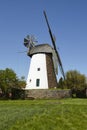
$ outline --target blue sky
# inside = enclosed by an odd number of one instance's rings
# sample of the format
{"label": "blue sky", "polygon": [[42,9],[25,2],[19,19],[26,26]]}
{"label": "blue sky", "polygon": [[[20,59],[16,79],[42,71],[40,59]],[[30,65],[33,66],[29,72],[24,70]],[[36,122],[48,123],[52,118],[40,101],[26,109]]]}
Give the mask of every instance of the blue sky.
{"label": "blue sky", "polygon": [[63,65],[64,71],[66,72],[70,70],[78,70],[81,74],[85,74],[87,77],[87,61],[86,57],[87,51],[87,0],[0,0],[0,69],[11,68],[17,73],[18,77],[25,76],[25,79],[27,76],[29,67],[30,59],[26,54],[27,53],[17,53],[22,51],[26,51],[26,49],[23,44],[23,40],[26,35],[31,34],[29,35],[33,34],[37,39],[39,44],[44,43],[48,43],[52,45],[51,42],[47,27],[43,14],[43,10],[45,9],[47,13],[48,18],[52,31],[56,38],[56,43]]}

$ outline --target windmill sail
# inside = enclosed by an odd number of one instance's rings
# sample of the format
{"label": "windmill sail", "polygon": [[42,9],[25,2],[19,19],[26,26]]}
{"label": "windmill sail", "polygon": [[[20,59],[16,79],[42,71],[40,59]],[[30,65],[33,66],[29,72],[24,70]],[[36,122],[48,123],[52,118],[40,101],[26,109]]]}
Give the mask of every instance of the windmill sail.
{"label": "windmill sail", "polygon": [[50,26],[48,22],[47,16],[45,11],[43,11],[45,18],[48,28],[51,39],[54,49],[56,53],[59,65],[59,67],[64,79],[65,79],[65,76],[62,64],[59,54],[56,48],[55,40],[52,33]]}
{"label": "windmill sail", "polygon": [[35,47],[35,45],[37,42],[34,36],[33,35],[29,36],[31,35],[27,35],[25,39],[24,37],[24,46],[28,48],[28,54],[29,54],[31,49],[34,47]]}

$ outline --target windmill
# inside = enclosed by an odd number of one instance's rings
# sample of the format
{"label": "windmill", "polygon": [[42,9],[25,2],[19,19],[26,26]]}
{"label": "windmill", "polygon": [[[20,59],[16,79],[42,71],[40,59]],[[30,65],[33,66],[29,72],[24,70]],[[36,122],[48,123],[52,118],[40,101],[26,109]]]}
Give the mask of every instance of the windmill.
{"label": "windmill", "polygon": [[57,87],[57,81],[56,76],[58,73],[58,64],[60,69],[60,70],[64,79],[65,79],[64,71],[63,68],[61,60],[58,52],[56,47],[55,40],[52,34],[52,32],[49,25],[47,17],[45,10],[43,13],[44,13],[45,18],[48,28],[51,39],[53,46],[50,45],[46,43],[42,44],[40,44],[36,45],[36,41],[37,42],[34,37],[29,35],[25,38],[24,39],[24,43],[25,47],[29,48],[28,49],[28,53],[27,54],[31,59],[29,71],[27,81],[26,89],[44,89],[53,88]]}

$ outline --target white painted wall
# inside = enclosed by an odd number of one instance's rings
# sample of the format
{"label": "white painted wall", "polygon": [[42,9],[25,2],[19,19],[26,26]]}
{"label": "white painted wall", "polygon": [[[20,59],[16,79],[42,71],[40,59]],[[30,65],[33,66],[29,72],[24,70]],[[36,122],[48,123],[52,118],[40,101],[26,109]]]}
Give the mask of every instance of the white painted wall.
{"label": "white painted wall", "polygon": [[[48,82],[47,75],[46,60],[46,55],[44,54],[39,54],[41,53],[37,54],[34,54],[31,59],[30,65],[29,72],[27,80],[27,84],[25,89],[48,89]],[[40,86],[36,86],[36,79],[40,79]],[[40,68],[40,71],[36,70],[39,68]]]}

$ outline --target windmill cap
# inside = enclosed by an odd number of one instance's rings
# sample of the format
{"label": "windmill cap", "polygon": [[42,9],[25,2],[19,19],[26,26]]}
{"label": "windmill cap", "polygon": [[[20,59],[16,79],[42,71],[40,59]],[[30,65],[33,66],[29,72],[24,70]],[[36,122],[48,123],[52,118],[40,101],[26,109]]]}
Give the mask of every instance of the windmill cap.
{"label": "windmill cap", "polygon": [[38,53],[52,53],[53,52],[53,48],[48,44],[39,44],[41,45],[37,45],[32,48],[28,53],[28,56],[31,56]]}

